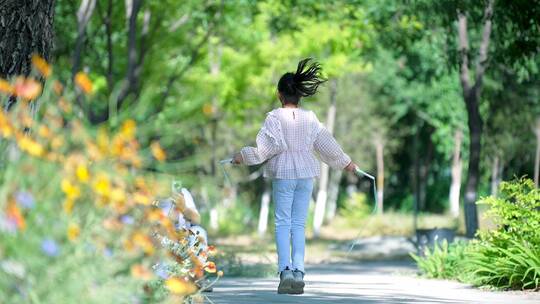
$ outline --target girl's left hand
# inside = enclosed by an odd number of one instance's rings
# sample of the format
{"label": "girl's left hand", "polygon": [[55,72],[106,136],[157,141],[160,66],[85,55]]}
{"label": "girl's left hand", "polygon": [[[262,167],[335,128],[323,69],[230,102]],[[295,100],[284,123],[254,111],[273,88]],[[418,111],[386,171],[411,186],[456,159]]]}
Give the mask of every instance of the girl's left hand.
{"label": "girl's left hand", "polygon": [[242,157],[241,153],[235,153],[233,157],[233,164],[241,164],[243,160]]}

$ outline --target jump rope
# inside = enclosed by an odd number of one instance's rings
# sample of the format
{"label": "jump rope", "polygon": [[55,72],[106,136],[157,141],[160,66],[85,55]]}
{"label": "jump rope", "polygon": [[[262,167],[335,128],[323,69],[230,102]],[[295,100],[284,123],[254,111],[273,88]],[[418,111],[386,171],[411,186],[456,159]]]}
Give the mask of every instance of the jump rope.
{"label": "jump rope", "polygon": [[[375,177],[362,170],[357,166],[353,172],[360,177],[364,177],[368,178],[371,182],[373,187],[374,205],[370,214],[372,215],[376,213],[378,209],[377,189],[376,185],[376,181]],[[221,166],[224,177],[226,182],[230,185],[232,185],[232,182],[226,170],[225,165],[233,165],[233,158],[224,159],[218,162]],[[351,245],[347,253],[349,255],[352,250],[358,243],[358,238],[356,238],[355,242]]]}

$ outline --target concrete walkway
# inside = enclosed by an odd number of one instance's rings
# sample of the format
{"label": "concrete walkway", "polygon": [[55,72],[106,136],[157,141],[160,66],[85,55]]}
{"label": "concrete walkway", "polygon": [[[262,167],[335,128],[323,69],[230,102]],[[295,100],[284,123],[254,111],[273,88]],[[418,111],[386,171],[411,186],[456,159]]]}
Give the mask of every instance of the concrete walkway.
{"label": "concrete walkway", "polygon": [[360,262],[356,264],[336,264],[312,266],[307,269],[305,295],[276,295],[277,278],[259,279],[235,278],[225,278],[216,285],[213,293],[207,293],[208,299],[204,303],[229,304],[254,303],[311,303],[315,304],[384,303],[392,304],[413,303],[486,303],[536,304],[540,303],[540,292],[496,292],[482,291],[467,285],[449,281],[420,279],[415,276],[415,268],[410,262]]}

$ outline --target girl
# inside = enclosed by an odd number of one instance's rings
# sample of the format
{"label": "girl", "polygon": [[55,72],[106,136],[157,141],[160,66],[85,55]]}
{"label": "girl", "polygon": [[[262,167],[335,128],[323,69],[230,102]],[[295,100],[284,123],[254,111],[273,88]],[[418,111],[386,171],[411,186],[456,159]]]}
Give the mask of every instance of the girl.
{"label": "girl", "polygon": [[256,147],[245,147],[235,154],[233,162],[237,164],[256,165],[267,161],[264,170],[264,176],[272,179],[272,190],[275,207],[275,235],[278,257],[278,268],[281,275],[277,293],[302,294],[305,285],[304,280],[305,223],[313,187],[313,181],[320,173],[320,165],[313,152],[317,152],[322,160],[331,167],[353,171],[356,166],[325,127],[321,124],[313,112],[299,107],[300,98],[314,95],[319,87],[325,80],[320,77],[321,67],[317,62],[310,63],[310,57],[299,62],[296,73],[285,73],[278,82],[277,94],[282,106],[269,112],[256,138]]}

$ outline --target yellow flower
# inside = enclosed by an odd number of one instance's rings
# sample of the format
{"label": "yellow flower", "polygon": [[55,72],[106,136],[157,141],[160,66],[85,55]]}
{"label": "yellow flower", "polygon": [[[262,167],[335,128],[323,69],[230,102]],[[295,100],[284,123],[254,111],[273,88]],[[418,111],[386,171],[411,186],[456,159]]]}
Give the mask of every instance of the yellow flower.
{"label": "yellow flower", "polygon": [[50,76],[52,72],[52,68],[51,67],[43,58],[38,55],[34,54],[32,57],[32,63],[37,70],[45,77],[49,77]]}
{"label": "yellow flower", "polygon": [[166,154],[165,152],[157,141],[153,141],[151,145],[151,150],[153,155],[155,159],[161,162],[165,160],[166,158]]}
{"label": "yellow flower", "polygon": [[114,188],[110,193],[110,197],[113,202],[118,203],[122,203],[126,200],[126,196],[125,192],[122,189],[118,188]]}
{"label": "yellow flower", "polygon": [[86,183],[89,179],[89,173],[87,168],[86,165],[82,164],[79,164],[77,167],[76,171],[76,175],[80,182]]}
{"label": "yellow flower", "polygon": [[80,188],[72,183],[67,179],[64,178],[61,182],[61,188],[62,190],[65,194],[68,199],[76,200],[79,196],[80,198]]}
{"label": "yellow flower", "polygon": [[104,196],[108,196],[110,192],[110,182],[108,177],[104,174],[100,174],[95,183],[94,184],[94,191],[98,194]]}
{"label": "yellow flower", "polygon": [[21,149],[22,150],[33,156],[39,157],[43,155],[45,151],[41,144],[37,142],[26,136],[22,136],[18,141],[18,144]]}
{"label": "yellow flower", "polygon": [[55,150],[59,148],[63,145],[64,141],[63,137],[61,136],[56,136],[52,139],[51,143],[51,147]]}
{"label": "yellow flower", "polygon": [[71,214],[74,206],[74,200],[69,198],[66,198],[63,204],[63,209],[66,214]]}
{"label": "yellow flower", "polygon": [[93,85],[91,81],[88,76],[84,73],[82,72],[78,72],[75,76],[74,80],[75,80],[76,85],[86,94],[88,94],[92,93],[93,89]]}
{"label": "yellow flower", "polygon": [[67,236],[70,241],[73,241],[77,239],[80,234],[80,229],[78,225],[74,223],[70,223],[68,226],[67,232]]}
{"label": "yellow flower", "polygon": [[45,138],[49,138],[51,137],[51,133],[50,129],[46,126],[45,125],[41,125],[38,129],[38,133],[41,137]]}
{"label": "yellow flower", "polygon": [[191,294],[197,291],[197,287],[192,283],[179,278],[170,278],[166,280],[165,284],[171,293],[183,295],[186,295]]}
{"label": "yellow flower", "polygon": [[26,100],[33,100],[37,98],[41,93],[42,87],[40,83],[35,80],[30,78],[18,77],[16,80],[14,87],[14,94],[19,97]]}
{"label": "yellow flower", "polygon": [[4,93],[5,94],[10,95],[14,93],[14,89],[9,82],[5,80],[0,78],[0,93]]}
{"label": "yellow flower", "polygon": [[136,124],[134,120],[128,119],[122,124],[120,132],[123,138],[124,137],[126,139],[130,139],[134,138],[136,130]]}
{"label": "yellow flower", "polygon": [[136,192],[133,196],[133,200],[137,203],[143,205],[149,205],[152,201],[148,196],[140,192]]}

